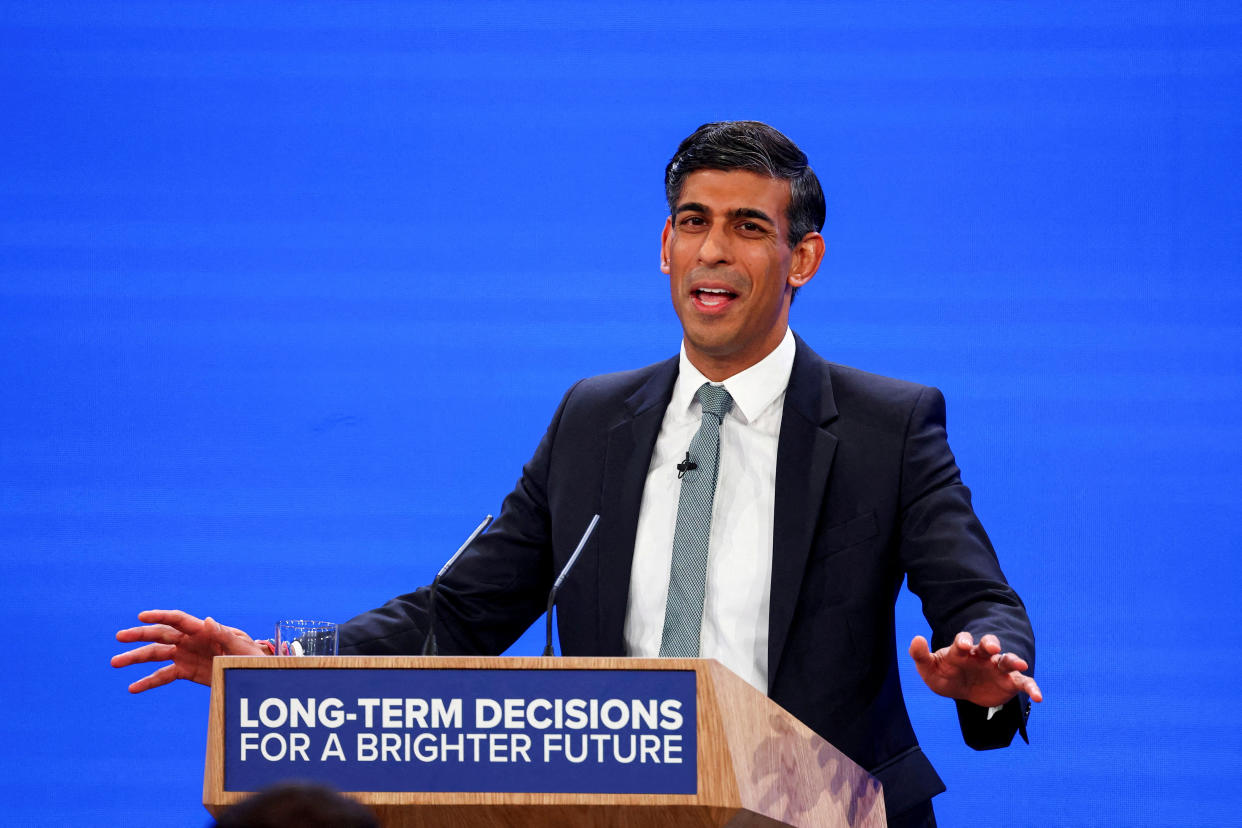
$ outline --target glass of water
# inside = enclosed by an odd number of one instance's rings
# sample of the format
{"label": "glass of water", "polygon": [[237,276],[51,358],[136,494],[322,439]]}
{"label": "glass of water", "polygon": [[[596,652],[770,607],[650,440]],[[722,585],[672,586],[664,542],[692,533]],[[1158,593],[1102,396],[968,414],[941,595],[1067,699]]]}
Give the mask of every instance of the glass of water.
{"label": "glass of water", "polygon": [[321,656],[338,655],[338,624],[331,622],[297,619],[277,621],[275,647],[277,654],[299,656]]}

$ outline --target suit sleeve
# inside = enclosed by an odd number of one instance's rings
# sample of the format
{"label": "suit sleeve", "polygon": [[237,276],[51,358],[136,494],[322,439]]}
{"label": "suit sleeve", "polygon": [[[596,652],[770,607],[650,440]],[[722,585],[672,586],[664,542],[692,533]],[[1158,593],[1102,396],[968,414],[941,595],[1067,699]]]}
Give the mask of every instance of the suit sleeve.
{"label": "suit sleeve", "polygon": [[[553,445],[563,411],[574,388],[570,389],[562,400],[549,427],[512,492],[505,498],[498,518],[441,580],[436,599],[436,636],[440,653],[447,655],[498,655],[508,648],[541,614],[553,579],[551,527],[546,486]],[[428,587],[423,587],[345,622],[340,629],[341,654],[408,655],[421,653],[428,627]]]}
{"label": "suit sleeve", "polygon": [[[932,628],[932,649],[946,647],[958,632],[967,631],[977,638],[988,633],[996,634],[1004,650],[1024,658],[1034,673],[1034,635],[1023,603],[1004,577],[991,543],[972,508],[969,489],[961,482],[959,471],[947,441],[944,398],[936,388],[924,388],[911,410],[903,453],[901,496],[901,554],[910,589],[921,599],[925,617]],[[987,709],[958,700],[959,721],[966,743],[977,750],[1007,746],[1017,731],[1026,739],[1026,721],[1031,705],[1025,694],[1017,696],[989,719]]]}

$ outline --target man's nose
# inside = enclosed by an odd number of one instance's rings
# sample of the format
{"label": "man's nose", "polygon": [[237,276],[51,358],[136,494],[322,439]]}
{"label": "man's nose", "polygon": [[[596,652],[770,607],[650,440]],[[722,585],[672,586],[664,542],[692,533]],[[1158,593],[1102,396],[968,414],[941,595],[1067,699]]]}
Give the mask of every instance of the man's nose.
{"label": "man's nose", "polygon": [[719,223],[709,228],[699,249],[699,256],[700,264],[709,266],[729,262],[731,258],[731,243],[728,237],[727,228]]}

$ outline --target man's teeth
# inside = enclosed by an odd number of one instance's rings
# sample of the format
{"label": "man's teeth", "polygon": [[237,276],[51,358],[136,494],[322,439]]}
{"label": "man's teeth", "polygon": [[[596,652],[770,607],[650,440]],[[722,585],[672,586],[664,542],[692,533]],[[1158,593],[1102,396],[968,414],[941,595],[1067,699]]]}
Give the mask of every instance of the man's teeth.
{"label": "man's teeth", "polygon": [[717,305],[737,295],[725,289],[701,288],[695,291],[699,299],[703,304],[712,305]]}

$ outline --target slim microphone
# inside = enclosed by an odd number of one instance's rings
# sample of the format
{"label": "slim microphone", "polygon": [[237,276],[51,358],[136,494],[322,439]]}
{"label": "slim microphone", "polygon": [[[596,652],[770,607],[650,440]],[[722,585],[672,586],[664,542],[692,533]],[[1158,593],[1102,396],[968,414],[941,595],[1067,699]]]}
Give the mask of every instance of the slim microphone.
{"label": "slim microphone", "polygon": [[685,459],[680,463],[676,465],[678,472],[678,479],[683,479],[686,472],[696,470],[698,465],[691,460],[689,452],[687,450]]}
{"label": "slim microphone", "polygon": [[422,655],[438,656],[438,650],[435,634],[436,610],[436,596],[440,580],[483,531],[489,526],[493,519],[492,515],[488,514],[456,552],[442,567],[434,579],[429,589],[429,601],[428,605],[429,627],[422,651]]}
{"label": "slim microphone", "polygon": [[553,611],[556,595],[562,583],[580,555],[593,532],[600,518],[600,514],[595,514],[589,524],[572,555],[555,581],[549,595],[546,614],[547,620],[546,646],[542,655],[546,657],[555,656],[552,627],[553,621]]}

